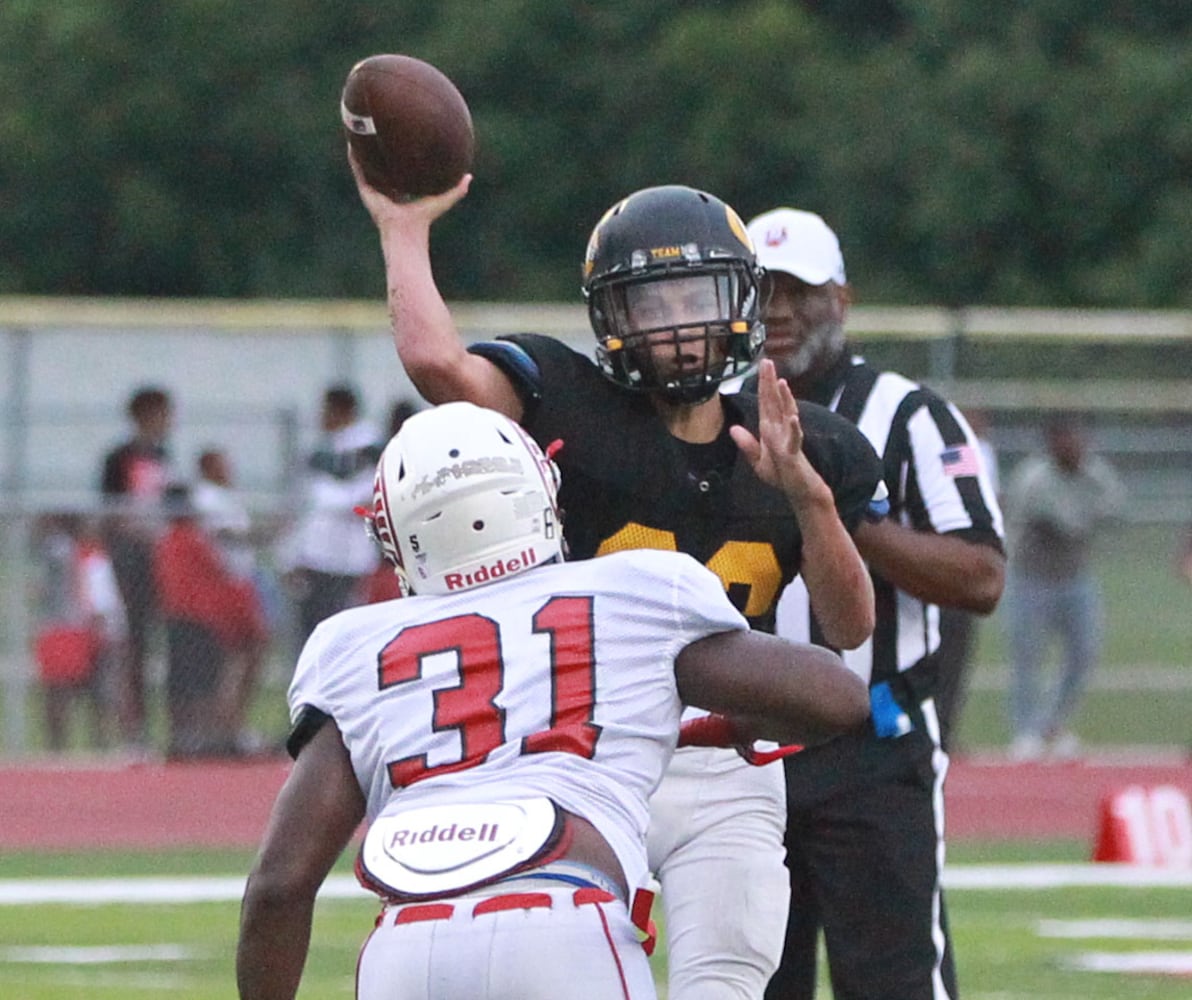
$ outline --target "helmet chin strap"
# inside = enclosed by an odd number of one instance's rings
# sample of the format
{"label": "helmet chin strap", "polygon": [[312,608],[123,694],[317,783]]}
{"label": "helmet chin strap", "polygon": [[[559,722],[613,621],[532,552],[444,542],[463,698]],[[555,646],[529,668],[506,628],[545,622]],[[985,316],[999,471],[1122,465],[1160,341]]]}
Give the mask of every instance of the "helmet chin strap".
{"label": "helmet chin strap", "polygon": [[689,405],[701,404],[714,397],[718,391],[718,383],[706,380],[701,384],[690,384],[678,383],[652,390],[670,402]]}

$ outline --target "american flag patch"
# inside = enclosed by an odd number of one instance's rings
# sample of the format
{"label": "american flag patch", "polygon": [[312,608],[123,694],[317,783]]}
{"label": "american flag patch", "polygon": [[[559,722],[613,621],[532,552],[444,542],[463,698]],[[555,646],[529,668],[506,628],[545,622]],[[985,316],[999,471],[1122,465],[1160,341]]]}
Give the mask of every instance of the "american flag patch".
{"label": "american flag patch", "polygon": [[978,476],[980,467],[976,449],[966,444],[949,447],[941,453],[940,460],[944,474],[954,478],[965,476]]}

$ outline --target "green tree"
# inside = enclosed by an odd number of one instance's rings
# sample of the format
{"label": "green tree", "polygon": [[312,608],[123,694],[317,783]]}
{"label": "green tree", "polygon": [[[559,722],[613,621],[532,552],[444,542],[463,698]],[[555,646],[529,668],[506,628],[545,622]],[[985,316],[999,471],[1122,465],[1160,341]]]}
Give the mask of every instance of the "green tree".
{"label": "green tree", "polygon": [[383,292],[375,235],[350,181],[337,112],[339,90],[350,66],[365,55],[394,50],[428,59],[454,78],[470,103],[478,136],[471,194],[435,228],[433,252],[448,297],[575,299],[586,236],[604,208],[628,192],[656,183],[685,183],[715,192],[747,216],[783,202],[820,211],[841,234],[854,278],[867,301],[1186,307],[1192,304],[1192,271],[1185,233],[1192,218],[1192,45],[1192,6],[1180,0],[1133,5],[1095,0],[1045,0],[996,6],[974,0],[654,0],[439,0],[393,0],[382,8],[363,0],[175,0],[148,13],[134,0],[10,0],[0,7],[0,84],[8,98],[0,112],[0,293],[259,296],[374,296]]}

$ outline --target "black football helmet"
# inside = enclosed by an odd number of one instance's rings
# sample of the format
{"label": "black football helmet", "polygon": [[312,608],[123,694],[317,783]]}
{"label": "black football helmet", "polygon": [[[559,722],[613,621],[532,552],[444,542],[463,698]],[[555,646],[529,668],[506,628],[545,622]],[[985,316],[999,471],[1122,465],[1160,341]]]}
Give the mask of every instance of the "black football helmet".
{"label": "black football helmet", "polygon": [[[684,186],[668,185],[639,190],[609,208],[591,233],[583,265],[583,291],[597,341],[597,360],[606,377],[625,388],[656,392],[675,402],[696,403],[711,398],[724,380],[747,373],[755,364],[764,342],[764,327],[760,319],[759,282],[762,271],[756,261],[753,245],[739,216],[731,207],[710,194]],[[663,290],[660,284],[686,278],[685,287],[696,292],[697,312],[678,319],[661,315],[653,326],[635,304]],[[664,333],[669,333],[675,354],[661,363],[655,349]],[[691,350],[695,341],[703,341],[703,351]]]}

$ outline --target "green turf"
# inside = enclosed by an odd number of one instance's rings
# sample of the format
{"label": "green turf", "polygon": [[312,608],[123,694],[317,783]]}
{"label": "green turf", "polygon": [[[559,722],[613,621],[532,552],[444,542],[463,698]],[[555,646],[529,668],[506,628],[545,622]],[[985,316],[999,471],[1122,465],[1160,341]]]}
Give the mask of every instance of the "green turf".
{"label": "green turf", "polygon": [[1072,969],[1068,963],[1089,952],[1192,951],[1192,933],[1182,940],[1095,938],[1055,938],[1042,936],[1040,922],[1103,919],[1167,918],[1189,924],[1188,889],[1092,889],[1082,888],[1027,892],[963,891],[948,895],[962,994],[966,1000],[1008,1000],[1013,997],[1035,1000],[1121,1000],[1146,997],[1155,1000],[1185,1000],[1189,995],[1189,977],[1093,972]]}
{"label": "green turf", "polygon": [[[174,1000],[213,1000],[234,995],[233,976],[238,906],[232,902],[168,905],[0,905],[0,996],[23,1000],[67,1000],[85,993],[92,1000],[159,997]],[[1045,936],[1043,921],[1167,919],[1189,926],[1188,889],[1061,888],[1042,891],[954,889],[948,896],[965,1000],[1115,1000],[1138,997],[1172,1000],[1188,997],[1188,978],[1087,972],[1070,967],[1074,958],[1087,952],[1192,951],[1192,930],[1178,940]],[[0,860],[0,879],[88,874],[95,876],[196,875],[243,876],[251,860],[251,852],[211,851],[172,851],[141,854],[15,855]],[[352,978],[358,946],[368,932],[377,908],[368,900],[319,900],[313,945],[300,998],[352,997]],[[1039,843],[961,843],[950,847],[950,864],[1083,861],[1085,846],[1068,840]],[[20,948],[126,948],[171,946],[176,952],[81,964],[79,958],[96,958],[96,953],[63,953],[53,962],[21,962]],[[655,962],[659,977],[664,976],[665,946]],[[349,858],[343,858],[336,871],[347,872]],[[832,996],[824,986],[820,1000]]]}
{"label": "green turf", "polygon": [[[135,997],[168,997],[174,1000],[213,1000],[234,995],[234,959],[237,930],[237,905],[232,903],[200,903],[179,905],[107,906],[0,907],[0,994],[22,1000],[64,1000],[86,994],[90,1000],[124,1000]],[[368,900],[320,902],[301,997],[352,997],[356,949],[371,928],[376,908]],[[141,945],[175,946],[180,953],[172,957],[85,964],[5,961],[8,949],[49,945],[77,948],[126,947]]]}

